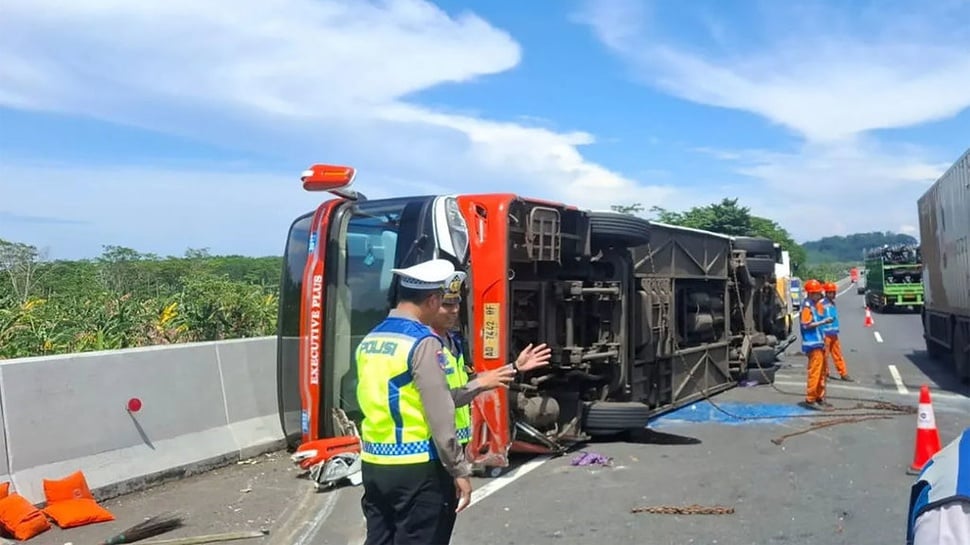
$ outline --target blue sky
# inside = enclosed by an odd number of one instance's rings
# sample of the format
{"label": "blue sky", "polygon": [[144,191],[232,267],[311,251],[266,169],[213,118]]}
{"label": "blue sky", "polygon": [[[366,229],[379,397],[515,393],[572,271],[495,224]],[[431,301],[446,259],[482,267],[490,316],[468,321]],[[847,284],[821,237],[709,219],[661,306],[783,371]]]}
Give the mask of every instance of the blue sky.
{"label": "blue sky", "polygon": [[205,246],[215,253],[278,254],[291,219],[315,206],[321,196],[301,191],[298,174],[313,162],[351,163],[359,168],[357,187],[371,198],[422,193],[511,191],[596,209],[633,201],[678,210],[731,197],[784,225],[799,240],[870,230],[916,231],[916,199],[970,144],[970,0],[947,0],[916,4],[899,0],[785,2],[761,1],[537,0],[476,2],[401,0],[284,0],[270,4],[253,0],[84,1],[7,0],[0,24],[0,238],[32,243],[56,258],[92,257],[107,243],[167,255]]}

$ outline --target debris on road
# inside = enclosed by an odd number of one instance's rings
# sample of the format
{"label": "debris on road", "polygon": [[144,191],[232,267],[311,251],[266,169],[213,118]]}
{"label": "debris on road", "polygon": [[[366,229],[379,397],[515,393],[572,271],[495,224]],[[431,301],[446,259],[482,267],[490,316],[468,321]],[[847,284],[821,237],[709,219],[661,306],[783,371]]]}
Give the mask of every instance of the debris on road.
{"label": "debris on road", "polygon": [[597,465],[607,467],[612,467],[613,463],[613,458],[596,453],[590,452],[583,452],[574,457],[570,464],[573,466],[584,466]]}
{"label": "debris on road", "polygon": [[771,442],[777,445],[781,445],[786,439],[823,428],[841,424],[855,423],[868,420],[887,419],[891,419],[893,416],[885,415],[869,415],[867,416],[834,418],[830,420],[813,422],[805,429],[790,433],[771,439]]}
{"label": "debris on road", "polygon": [[168,513],[163,513],[149,518],[102,542],[101,545],[118,545],[131,543],[159,535],[181,527],[184,525],[183,517]]}
{"label": "debris on road", "polygon": [[310,468],[309,473],[317,491],[334,489],[342,480],[347,480],[353,486],[358,486],[362,484],[361,463],[359,453],[342,453],[333,456],[325,462],[318,463]]}
{"label": "debris on road", "polygon": [[631,513],[643,513],[673,515],[714,515],[735,514],[734,507],[717,505],[713,506],[703,506],[694,504],[687,506],[659,506],[637,507],[631,509]]}
{"label": "debris on road", "polygon": [[146,541],[143,545],[199,545],[219,542],[232,541],[262,537],[269,535],[269,531],[264,529],[259,531],[233,532],[187,537],[160,540]]}

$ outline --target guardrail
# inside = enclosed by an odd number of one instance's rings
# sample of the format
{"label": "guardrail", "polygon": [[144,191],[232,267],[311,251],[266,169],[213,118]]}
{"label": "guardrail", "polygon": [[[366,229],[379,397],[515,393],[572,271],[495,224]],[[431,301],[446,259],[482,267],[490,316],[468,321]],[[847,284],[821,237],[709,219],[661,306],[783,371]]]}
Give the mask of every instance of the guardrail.
{"label": "guardrail", "polygon": [[99,499],[123,494],[159,482],[200,472],[284,446],[276,399],[276,337],[159,346],[0,361],[0,420],[2,424],[0,482],[12,480],[13,488],[36,504],[44,502],[42,480],[61,478],[82,469]]}

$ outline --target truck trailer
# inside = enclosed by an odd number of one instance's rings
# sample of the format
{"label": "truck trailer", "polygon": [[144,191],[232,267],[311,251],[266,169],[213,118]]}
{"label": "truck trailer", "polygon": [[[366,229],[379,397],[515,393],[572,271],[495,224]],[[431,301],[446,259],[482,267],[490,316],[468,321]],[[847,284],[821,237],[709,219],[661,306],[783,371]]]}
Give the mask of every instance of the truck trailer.
{"label": "truck trailer", "polygon": [[390,269],[442,257],[468,273],[462,305],[461,331],[466,360],[478,372],[505,365],[529,343],[546,343],[552,350],[551,364],[521,377],[508,388],[481,393],[472,403],[472,438],[468,451],[479,471],[494,476],[507,466],[509,452],[561,453],[573,443],[644,427],[651,417],[729,389],[742,379],[773,380],[776,356],[795,340],[775,275],[776,264],[783,260],[780,247],[767,238],[731,236],[659,223],[622,213],[590,211],[571,205],[505,193],[419,196],[369,200],[349,187],[357,172],[351,167],[315,164],[302,176],[305,190],[330,192],[334,197],[293,221],[285,244],[279,314],[278,381],[281,424],[290,447],[331,436],[340,428],[333,418],[339,413],[359,426],[361,415],[356,402],[355,347],[396,302],[397,282]]}
{"label": "truck trailer", "polygon": [[969,149],[918,199],[918,209],[920,232],[920,246],[924,261],[922,279],[925,301],[922,318],[926,350],[932,359],[951,361],[957,377],[964,381],[970,381],[970,247],[970,153]]}
{"label": "truck trailer", "polygon": [[865,294],[866,306],[877,312],[895,309],[910,309],[921,308],[924,303],[924,290],[922,282],[922,259],[920,247],[913,245],[896,245],[870,249],[864,252],[865,276],[865,285],[858,288],[859,292]]}

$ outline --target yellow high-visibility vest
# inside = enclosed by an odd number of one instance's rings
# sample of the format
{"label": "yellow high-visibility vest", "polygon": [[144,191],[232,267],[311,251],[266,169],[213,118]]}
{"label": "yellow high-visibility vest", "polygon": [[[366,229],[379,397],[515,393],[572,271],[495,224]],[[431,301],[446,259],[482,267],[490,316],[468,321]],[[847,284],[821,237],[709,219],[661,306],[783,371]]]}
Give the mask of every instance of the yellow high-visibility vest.
{"label": "yellow high-visibility vest", "polygon": [[[438,458],[432,439],[430,427],[425,418],[423,406],[410,369],[413,349],[425,338],[436,335],[427,326],[406,318],[388,317],[362,340],[356,349],[356,361],[358,382],[357,389],[358,404],[364,416],[360,429],[362,443],[361,460],[369,463],[387,465],[413,464],[427,462]],[[443,347],[438,353],[439,363],[443,370],[449,366]]]}
{"label": "yellow high-visibility vest", "polygon": [[[455,389],[465,386],[469,381],[468,375],[466,371],[464,359],[462,350],[458,340],[454,336],[450,336],[456,349],[457,355],[453,354],[446,346],[444,350],[448,366],[445,370],[446,375],[446,379],[450,388]],[[455,408],[455,420],[458,440],[460,444],[465,445],[471,440],[471,427],[470,404],[464,406]]]}

